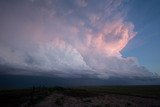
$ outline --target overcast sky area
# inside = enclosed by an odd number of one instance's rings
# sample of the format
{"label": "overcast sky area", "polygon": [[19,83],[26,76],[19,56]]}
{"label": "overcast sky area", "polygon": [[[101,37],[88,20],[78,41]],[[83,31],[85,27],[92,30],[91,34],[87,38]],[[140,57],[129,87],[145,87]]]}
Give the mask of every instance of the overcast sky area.
{"label": "overcast sky area", "polygon": [[0,74],[14,75],[47,76],[52,77],[83,78],[83,77],[100,79],[119,78],[150,78],[159,79],[160,75],[160,33],[160,0],[0,0]]}

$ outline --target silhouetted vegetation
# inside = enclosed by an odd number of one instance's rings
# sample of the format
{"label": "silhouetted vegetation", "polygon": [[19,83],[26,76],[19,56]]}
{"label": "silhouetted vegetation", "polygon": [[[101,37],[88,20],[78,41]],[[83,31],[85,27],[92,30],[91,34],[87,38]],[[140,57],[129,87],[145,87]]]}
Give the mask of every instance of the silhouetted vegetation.
{"label": "silhouetted vegetation", "polygon": [[44,87],[35,87],[33,86],[32,88],[24,89],[19,89],[5,90],[1,90],[0,93],[0,103],[1,107],[18,107],[22,105],[26,106],[25,107],[34,105],[35,104],[44,99],[44,97],[50,94],[50,91],[48,90],[49,89],[43,86]]}
{"label": "silhouetted vegetation", "polygon": [[62,97],[56,99],[55,104],[59,106],[63,106],[64,102],[64,98]]}
{"label": "silhouetted vegetation", "polygon": [[[67,96],[76,97],[80,98],[82,102],[87,103],[85,104],[92,103],[92,100],[90,100],[91,97],[95,97],[102,96],[105,94],[123,94],[132,96],[147,97],[156,99],[160,99],[160,86],[108,86],[90,87],[74,87],[70,88],[56,87],[46,87],[42,86],[38,87],[33,86],[33,87],[26,89],[19,89],[5,90],[1,90],[0,93],[0,103],[1,107],[17,107],[22,106],[27,107],[31,107],[43,100],[44,98],[52,93],[60,93]],[[62,97],[55,99],[55,104],[59,106],[63,106],[65,99]],[[130,102],[126,102],[125,106],[132,106],[132,104]],[[104,106],[109,107],[110,107],[110,104],[107,104]],[[98,107],[98,106],[100,107],[102,105],[95,105]]]}

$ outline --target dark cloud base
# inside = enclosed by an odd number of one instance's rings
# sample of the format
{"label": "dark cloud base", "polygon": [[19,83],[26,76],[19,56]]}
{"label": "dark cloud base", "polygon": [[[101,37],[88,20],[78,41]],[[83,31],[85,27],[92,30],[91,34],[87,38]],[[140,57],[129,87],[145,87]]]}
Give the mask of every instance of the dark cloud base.
{"label": "dark cloud base", "polygon": [[65,77],[60,77],[52,76],[54,77],[40,76],[33,76],[19,75],[1,74],[0,77],[0,87],[1,89],[14,88],[28,88],[34,86],[61,86],[65,87],[72,86],[98,86],[115,85],[160,85],[160,79],[154,78],[120,78],[114,77],[107,79],[94,78],[84,77],[77,78]]}

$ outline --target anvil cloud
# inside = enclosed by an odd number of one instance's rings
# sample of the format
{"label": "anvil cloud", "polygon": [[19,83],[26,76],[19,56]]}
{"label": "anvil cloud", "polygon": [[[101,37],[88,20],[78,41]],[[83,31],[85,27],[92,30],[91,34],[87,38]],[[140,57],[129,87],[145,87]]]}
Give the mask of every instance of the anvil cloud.
{"label": "anvil cloud", "polygon": [[125,19],[126,15],[127,4],[120,0],[66,0],[16,0],[18,1],[7,3],[9,2],[5,1],[1,1],[0,12],[1,19],[0,20],[0,62],[1,66],[8,66],[16,68],[22,70],[16,71],[12,71],[9,73],[18,74],[24,71],[29,74],[34,74],[34,72],[41,72],[61,76],[78,76],[85,75],[90,77],[94,77],[107,78],[112,76],[119,77],[147,77],[153,75],[146,68],[140,65],[135,57],[130,57],[124,58],[120,52],[127,44],[130,40],[136,36],[136,32],[134,30],[134,24]]}

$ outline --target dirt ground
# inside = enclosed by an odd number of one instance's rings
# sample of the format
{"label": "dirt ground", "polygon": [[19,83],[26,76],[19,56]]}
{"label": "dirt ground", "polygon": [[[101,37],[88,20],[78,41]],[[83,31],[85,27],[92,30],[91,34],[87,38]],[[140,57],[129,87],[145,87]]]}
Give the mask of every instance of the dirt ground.
{"label": "dirt ground", "polygon": [[67,95],[60,93],[55,93],[47,97],[41,102],[35,105],[35,107],[61,107],[59,106],[66,107],[160,107],[160,100],[158,99],[149,98],[145,98],[133,96],[124,95],[112,94],[104,94],[100,96],[84,97],[76,97]]}

